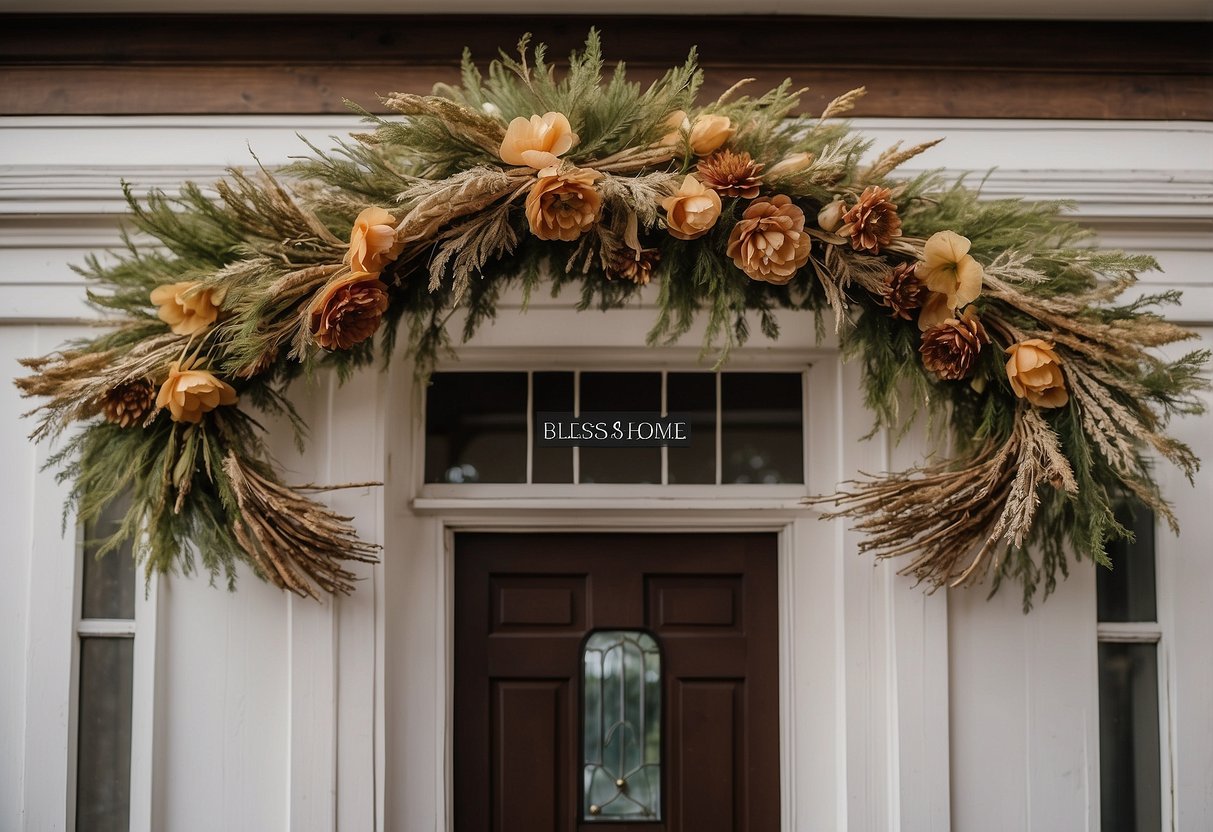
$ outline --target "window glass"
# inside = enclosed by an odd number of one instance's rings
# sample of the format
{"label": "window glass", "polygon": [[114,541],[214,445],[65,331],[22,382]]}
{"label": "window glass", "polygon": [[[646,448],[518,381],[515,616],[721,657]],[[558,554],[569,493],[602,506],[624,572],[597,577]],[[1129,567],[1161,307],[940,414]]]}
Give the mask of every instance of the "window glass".
{"label": "window glass", "polygon": [[1161,829],[1161,805],[1157,645],[1152,643],[1108,642],[1099,644],[1099,688],[1101,827],[1104,832],[1156,832]]}
{"label": "window glass", "polygon": [[76,829],[94,832],[125,832],[129,826],[130,764],[132,708],[133,639],[116,637],[81,638],[80,648],[77,744]]}
{"label": "window glass", "polygon": [[432,483],[521,483],[526,481],[527,453],[527,373],[448,372],[433,374],[427,396],[425,481]]}
{"label": "window glass", "polygon": [[[580,410],[582,414],[589,412],[631,411],[657,413],[661,411],[661,373],[583,372],[580,376]],[[657,447],[629,448],[599,448],[581,447],[580,452],[580,482],[585,483],[661,483],[661,449]]]}
{"label": "window glass", "polygon": [[[533,413],[551,412],[570,413],[574,412],[574,372],[538,372],[533,374]],[[536,483],[571,483],[573,479],[573,448],[544,446],[536,444],[533,449],[533,463],[532,481]]]}
{"label": "window glass", "polygon": [[583,653],[583,820],[588,821],[655,821],[661,818],[661,661],[660,650],[653,636],[639,631],[602,631],[589,635]]}
{"label": "window glass", "polygon": [[722,430],[721,435],[722,479],[724,483],[779,484],[804,482],[803,443],[803,409],[802,376],[798,373],[742,373],[724,372],[721,377]]}
{"label": "window glass", "polygon": [[712,484],[716,482],[716,376],[713,372],[669,373],[667,377],[667,412],[689,417],[691,441],[690,447],[668,447],[668,482],[672,484]]}
{"label": "window glass", "polygon": [[115,500],[105,507],[96,521],[85,527],[82,569],[82,592],[81,617],[85,619],[134,619],[136,585],[131,547],[128,543],[98,559],[96,553],[101,541],[116,532],[129,504],[129,500]]}
{"label": "window glass", "polygon": [[1110,541],[1105,549],[1112,562],[1112,568],[1098,568],[1097,573],[1097,594],[1098,620],[1104,622],[1140,622],[1157,621],[1155,543],[1155,531],[1154,514],[1147,508],[1138,504],[1124,506],[1116,512],[1118,521],[1134,533],[1134,541],[1122,540]]}

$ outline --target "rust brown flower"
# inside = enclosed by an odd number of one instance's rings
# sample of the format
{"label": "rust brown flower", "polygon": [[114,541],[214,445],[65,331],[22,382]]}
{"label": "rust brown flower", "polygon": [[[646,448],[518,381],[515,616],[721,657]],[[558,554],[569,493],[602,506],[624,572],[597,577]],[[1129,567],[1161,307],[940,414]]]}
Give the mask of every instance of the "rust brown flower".
{"label": "rust brown flower", "polygon": [[703,185],[714,190],[723,197],[728,196],[752,199],[758,196],[762,183],[761,172],[764,166],[754,161],[748,152],[723,149],[716,152],[698,162],[697,167],[698,178]]}
{"label": "rust brown flower", "polygon": [[354,272],[331,282],[320,290],[312,302],[310,316],[310,327],[315,343],[325,349],[347,349],[373,336],[379,326],[388,307],[387,287],[372,273]]}
{"label": "rust brown flower", "polygon": [[155,405],[157,391],[154,385],[146,379],[137,379],[117,385],[107,392],[101,401],[101,412],[106,421],[124,428],[134,425],[141,425]]}
{"label": "rust brown flower", "polygon": [[1006,351],[1010,357],[1005,365],[1008,379],[1017,397],[1024,398],[1037,407],[1052,408],[1064,406],[1068,401],[1068,391],[1060,368],[1061,360],[1056,354],[1054,345],[1038,338],[1030,338],[1011,345]]}
{"label": "rust brown flower", "polygon": [[155,403],[157,408],[168,407],[172,421],[198,423],[204,414],[222,405],[233,405],[238,401],[235,389],[205,369],[197,368],[195,359],[182,362],[174,362],[170,365],[168,375],[161,387]]}
{"label": "rust brown flower", "polygon": [[843,226],[836,231],[841,236],[850,236],[852,247],[857,251],[878,254],[881,248],[889,245],[895,237],[901,237],[901,221],[891,197],[890,189],[871,185],[860,196],[857,203],[842,216]]}
{"label": "rust brown flower", "polygon": [[916,277],[916,263],[910,262],[895,266],[886,279],[881,291],[881,302],[890,309],[891,317],[907,320],[914,320],[916,312],[927,299],[930,290]]}
{"label": "rust brown flower", "polygon": [[532,233],[540,239],[570,241],[575,240],[594,225],[601,208],[602,198],[595,184],[603,175],[595,170],[572,167],[562,169],[552,166],[540,170],[526,199],[525,211]]}
{"label": "rust brown flower", "polygon": [[780,285],[788,283],[799,269],[809,261],[811,238],[804,232],[805,218],[803,211],[785,195],[777,195],[771,198],[756,199],[748,206],[741,219],[732,230],[726,251],[737,266],[752,279]]}
{"label": "rust brown flower", "polygon": [[629,247],[625,246],[612,257],[606,272],[608,279],[617,279],[627,280],[640,285],[646,285],[650,282],[653,271],[660,260],[660,251],[655,248],[642,249],[638,251]]}
{"label": "rust brown flower", "polygon": [[990,341],[980,321],[972,311],[967,311],[962,318],[950,318],[924,332],[919,350],[925,367],[944,380],[960,380],[970,375],[983,346]]}

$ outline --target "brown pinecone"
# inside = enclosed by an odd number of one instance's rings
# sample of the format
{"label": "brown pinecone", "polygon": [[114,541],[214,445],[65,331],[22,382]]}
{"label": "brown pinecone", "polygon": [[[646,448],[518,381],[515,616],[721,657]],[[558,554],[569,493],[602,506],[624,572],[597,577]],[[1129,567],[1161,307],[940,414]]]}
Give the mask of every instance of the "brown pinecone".
{"label": "brown pinecone", "polygon": [[896,266],[886,278],[881,294],[882,303],[889,308],[892,317],[912,321],[915,317],[914,312],[922,306],[929,294],[929,290],[915,275],[915,263],[904,263]]}
{"label": "brown pinecone", "polygon": [[373,336],[380,324],[388,305],[387,287],[373,275],[357,272],[333,282],[320,291],[313,304],[311,315],[311,328],[316,344],[325,349],[347,349]]}
{"label": "brown pinecone", "polygon": [[990,342],[984,328],[977,317],[970,310],[960,319],[950,318],[926,331],[923,335],[919,350],[925,367],[944,380],[959,380],[965,378],[972,372],[975,362],[983,346]]}
{"label": "brown pinecone", "polygon": [[720,150],[701,160],[697,163],[697,175],[702,184],[715,191],[721,196],[729,196],[753,199],[759,194],[762,183],[761,172],[764,165],[754,161],[748,152],[743,151],[737,152],[727,150]]}
{"label": "brown pinecone", "polygon": [[106,393],[101,404],[101,412],[106,420],[123,428],[141,424],[153,409],[156,396],[156,387],[146,379],[137,379],[120,384]]}
{"label": "brown pinecone", "polygon": [[660,252],[657,248],[643,249],[638,252],[630,247],[626,246],[611,258],[611,262],[605,273],[609,279],[617,278],[630,281],[639,285],[646,285],[650,282],[652,274],[660,258]]}
{"label": "brown pinecone", "polygon": [[890,201],[891,191],[887,188],[869,186],[860,196],[857,203],[843,215],[843,226],[836,232],[842,236],[850,236],[852,247],[857,251],[879,254],[881,246],[888,246],[894,238],[901,236],[901,222],[895,205]]}

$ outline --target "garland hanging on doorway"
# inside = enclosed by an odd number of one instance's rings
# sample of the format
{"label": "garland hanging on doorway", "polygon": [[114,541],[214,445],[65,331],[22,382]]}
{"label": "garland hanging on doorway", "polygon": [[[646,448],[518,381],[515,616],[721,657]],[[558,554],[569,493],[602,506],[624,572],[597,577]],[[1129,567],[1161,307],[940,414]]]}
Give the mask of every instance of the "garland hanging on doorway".
{"label": "garland hanging on doorway", "polygon": [[391,94],[382,101],[399,119],[364,114],[374,129],[276,172],[234,170],[210,192],[190,183],[175,198],[156,191],[140,200],[127,189],[132,224],[160,244],[134,244],[114,261],[89,260],[90,302],[105,314],[106,332],[25,364],[34,373],[16,381],[25,395],[44,396],[34,437],[43,440],[84,422],[52,459],[70,481],[76,515],[86,523],[121,492],[134,498],[108,549],[130,539],[148,572],[201,569],[232,581],[240,560],[283,589],[314,597],[353,588],[348,561],[373,560],[377,549],[301,488],[282,483],[249,409],[287,416],[301,445],[304,428],[284,392],[291,380],[329,366],[343,374],[393,354],[400,330],[422,376],[451,344],[451,313],[463,309],[463,341],[493,315],[502,289],[519,284],[528,297],[547,278],[554,293],[573,286],[581,309],[621,307],[653,282],[658,312],[648,343],[670,344],[705,319],[704,350],[723,362],[756,322],[768,339],[778,337],[775,309],[813,312],[819,337],[832,327],[846,356],[861,362],[866,402],[879,427],[901,434],[921,409],[941,428],[950,456],[927,467],[863,479],[823,499],[867,533],[861,548],[882,557],[906,556],[906,570],[933,585],[968,583],[988,573],[1021,581],[1027,601],[1066,572],[1066,551],[1103,562],[1105,539],[1128,534],[1113,518],[1115,501],[1132,495],[1175,524],[1147,465],[1147,452],[1169,459],[1191,478],[1199,463],[1188,447],[1164,433],[1169,416],[1200,412],[1202,351],[1164,360],[1153,349],[1192,337],[1153,311],[1177,294],[1120,296],[1154,263],[1149,257],[1097,249],[1075,223],[1057,218],[1065,204],[981,200],[978,190],[928,174],[898,179],[893,171],[935,143],[870,152],[869,143],[838,121],[864,93],[860,88],[833,99],[818,119],[797,116],[800,94],[787,83],[752,98],[738,84],[710,103],[695,103],[702,76],[693,56],[648,87],[627,81],[621,64],[606,78],[598,36],[594,32],[560,77],[527,38],[481,73],[465,53],[460,86],[439,85],[431,96]]}

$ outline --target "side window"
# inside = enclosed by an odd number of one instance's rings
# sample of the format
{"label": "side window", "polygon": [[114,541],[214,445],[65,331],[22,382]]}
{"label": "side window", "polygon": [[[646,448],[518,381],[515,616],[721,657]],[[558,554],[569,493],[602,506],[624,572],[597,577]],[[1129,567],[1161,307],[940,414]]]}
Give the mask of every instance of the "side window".
{"label": "side window", "polygon": [[74,798],[75,829],[79,832],[124,832],[130,827],[130,796],[136,576],[131,551],[125,547],[97,559],[97,541],[113,532],[125,509],[125,505],[111,505],[95,523],[83,530],[84,544],[81,548],[80,592],[76,630],[77,640],[75,738],[76,759]]}
{"label": "side window", "polygon": [[1158,618],[1154,514],[1140,505],[1126,505],[1117,515],[1121,523],[1134,531],[1135,540],[1110,543],[1108,549],[1114,569],[1097,569],[1101,825],[1102,832],[1155,832],[1162,829],[1162,794],[1161,715],[1166,700],[1160,695],[1160,656],[1163,634]]}

